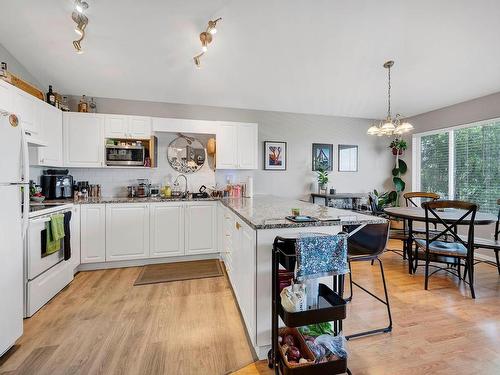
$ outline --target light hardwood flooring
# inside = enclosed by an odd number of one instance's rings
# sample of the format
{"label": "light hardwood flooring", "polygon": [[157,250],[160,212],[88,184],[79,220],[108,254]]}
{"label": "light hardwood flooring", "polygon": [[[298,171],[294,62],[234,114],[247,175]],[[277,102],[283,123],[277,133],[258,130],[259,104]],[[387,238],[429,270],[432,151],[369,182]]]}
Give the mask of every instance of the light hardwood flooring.
{"label": "light hardwood flooring", "polygon": [[[242,368],[237,375],[271,374],[265,362],[248,365],[253,359],[229,285],[225,277],[132,287],[141,268],[80,272],[68,287],[32,318],[25,321],[25,333],[12,352],[0,359],[0,374],[208,374],[220,375]],[[392,307],[394,326],[392,333],[357,339],[349,342],[350,354],[349,366],[354,375],[405,374],[491,375],[500,373],[500,277],[494,267],[480,264],[476,266],[476,300],[471,300],[469,290],[450,276],[439,273],[430,279],[430,290],[424,291],[422,269],[414,276],[408,275],[406,263],[397,255],[386,253],[383,257]],[[349,306],[345,330],[346,334],[361,330],[385,325],[385,309],[361,291],[355,288],[353,302]],[[352,270],[356,281],[382,295],[378,266],[365,263],[355,263]]]}

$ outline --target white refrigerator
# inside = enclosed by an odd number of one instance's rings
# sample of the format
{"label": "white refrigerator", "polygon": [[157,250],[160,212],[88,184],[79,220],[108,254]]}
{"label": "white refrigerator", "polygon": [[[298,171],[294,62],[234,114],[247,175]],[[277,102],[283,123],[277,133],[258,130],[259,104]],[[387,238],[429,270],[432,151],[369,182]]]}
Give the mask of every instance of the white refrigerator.
{"label": "white refrigerator", "polygon": [[0,91],[0,140],[2,151],[0,155],[0,357],[8,350],[23,333],[23,301],[24,297],[23,278],[24,240],[27,230],[29,211],[29,180],[28,147],[26,138],[21,125],[13,113],[9,95],[2,95]]}

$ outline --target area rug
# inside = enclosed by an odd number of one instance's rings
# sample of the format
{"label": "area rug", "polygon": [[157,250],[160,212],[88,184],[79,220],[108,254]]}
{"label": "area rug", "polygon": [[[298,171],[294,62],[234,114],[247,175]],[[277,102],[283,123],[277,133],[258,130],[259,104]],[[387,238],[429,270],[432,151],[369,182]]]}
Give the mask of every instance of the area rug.
{"label": "area rug", "polygon": [[133,286],[177,281],[206,278],[219,277],[224,276],[220,261],[216,259],[209,259],[207,260],[191,261],[150,265],[144,266],[139,276]]}

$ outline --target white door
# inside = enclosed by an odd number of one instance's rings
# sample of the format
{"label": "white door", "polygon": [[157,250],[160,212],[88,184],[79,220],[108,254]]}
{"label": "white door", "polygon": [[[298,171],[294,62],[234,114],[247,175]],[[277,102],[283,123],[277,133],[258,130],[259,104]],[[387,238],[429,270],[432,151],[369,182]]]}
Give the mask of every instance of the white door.
{"label": "white door", "polygon": [[252,338],[252,342],[254,342],[256,338],[256,334],[255,330],[256,324],[256,303],[255,299],[256,283],[256,269],[251,269],[251,267],[255,267],[256,261],[256,231],[245,224],[241,224],[240,233],[240,243],[239,250],[240,263],[239,279],[238,281],[240,285],[239,290],[239,306],[246,324],[249,336]]}
{"label": "white door", "polygon": [[140,116],[128,116],[128,132],[130,137],[136,139],[149,139],[151,136],[151,124],[152,122],[150,117]]}
{"label": "white door", "polygon": [[[23,159],[23,144],[22,140],[23,136],[21,125],[12,125],[7,116],[0,115],[0,139],[2,150],[0,160],[0,183],[20,183],[23,177]],[[0,109],[4,103],[0,102]]]}
{"label": "white door", "polygon": [[100,115],[85,113],[81,113],[65,112],[63,115],[63,130],[64,142],[63,146],[64,156],[64,166],[71,167],[100,167],[103,165],[104,153],[103,119]]}
{"label": "white door", "polygon": [[220,123],[217,128],[216,137],[216,169],[233,169],[238,168],[238,164],[237,160],[238,156],[237,149],[238,140],[237,133],[237,129],[234,124]]}
{"label": "white door", "polygon": [[258,128],[257,124],[237,124],[238,142],[238,169],[257,169],[258,161]]}
{"label": "white door", "polygon": [[182,256],[185,252],[184,239],[184,232],[185,228],[184,221],[184,204],[181,202],[167,202],[165,203],[154,203],[150,205],[150,257]]}
{"label": "white door", "polygon": [[38,165],[46,166],[61,167],[63,164],[62,119],[62,111],[41,101],[38,105],[39,105],[41,112],[41,134],[45,142],[47,143],[47,147],[43,147],[37,148],[38,154]]}
{"label": "white door", "polygon": [[149,204],[136,204],[106,204],[106,261],[137,259],[149,258]]}
{"label": "white door", "polygon": [[0,206],[2,209],[0,217],[0,294],[2,302],[0,305],[0,356],[11,347],[23,332],[23,243],[21,231],[21,218],[20,209],[21,205],[20,198],[20,187],[15,185],[9,186],[0,186]]}
{"label": "white door", "polygon": [[105,115],[105,138],[129,138],[128,123],[128,116],[122,115]]}
{"label": "white door", "polygon": [[188,202],[186,205],[186,228],[185,232],[186,250],[186,255],[210,253],[217,253],[217,202]]}
{"label": "white door", "polygon": [[80,261],[81,255],[80,230],[80,205],[74,205],[72,209],[72,215],[70,223],[71,247],[71,257],[70,262],[73,273],[76,273],[76,268],[80,265],[81,259]]}
{"label": "white door", "polygon": [[106,259],[106,229],[105,225],[106,219],[106,215],[105,204],[83,204],[81,207],[81,221],[80,225],[81,231],[81,263],[89,263],[104,262]]}

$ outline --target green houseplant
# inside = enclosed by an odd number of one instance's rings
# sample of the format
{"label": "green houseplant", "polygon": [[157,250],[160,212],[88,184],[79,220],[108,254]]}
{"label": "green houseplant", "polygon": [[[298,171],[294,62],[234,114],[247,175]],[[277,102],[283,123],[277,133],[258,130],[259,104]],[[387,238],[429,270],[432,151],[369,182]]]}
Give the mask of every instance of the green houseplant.
{"label": "green houseplant", "polygon": [[408,148],[407,143],[405,140],[398,138],[393,139],[388,147],[392,150],[393,155],[403,155],[403,152]]}

